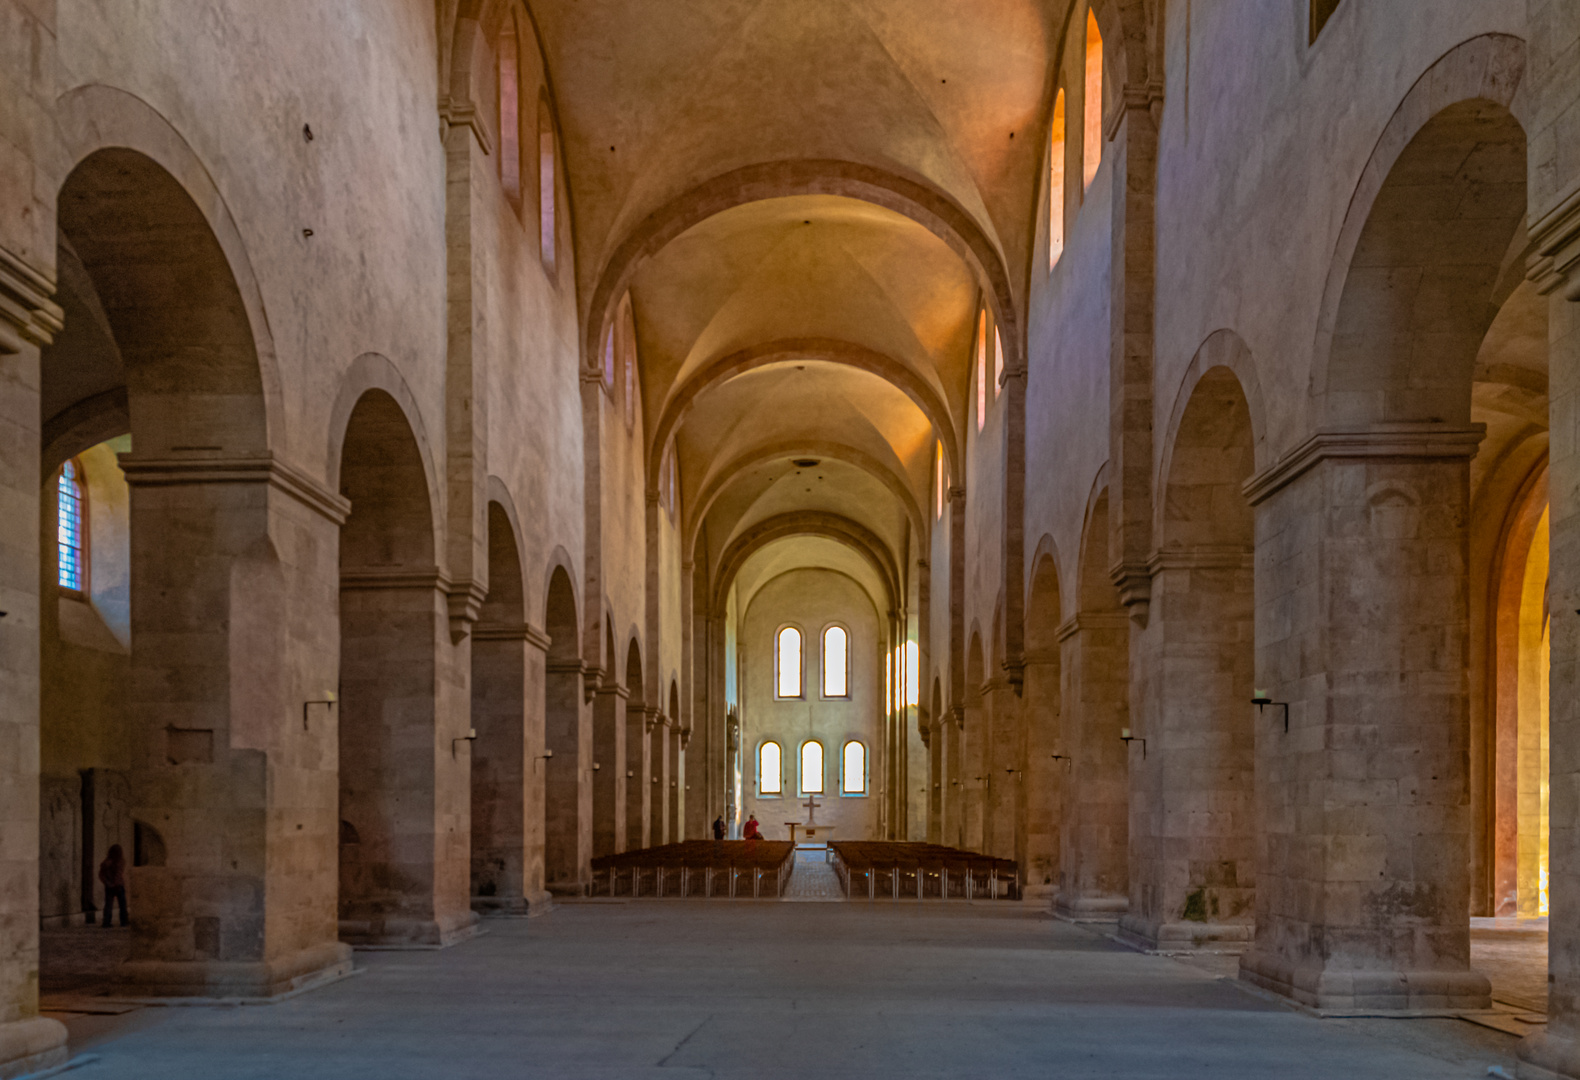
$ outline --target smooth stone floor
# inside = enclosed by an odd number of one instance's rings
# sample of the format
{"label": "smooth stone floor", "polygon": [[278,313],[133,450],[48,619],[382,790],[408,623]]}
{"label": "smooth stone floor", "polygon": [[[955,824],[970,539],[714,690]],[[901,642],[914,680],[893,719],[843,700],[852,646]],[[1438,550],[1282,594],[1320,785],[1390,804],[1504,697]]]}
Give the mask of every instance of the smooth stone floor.
{"label": "smooth stone floor", "polygon": [[1484,1077],[1492,1064],[1513,1073],[1514,1038],[1457,1020],[1319,1020],[1252,995],[1198,967],[1141,954],[1017,904],[791,904],[752,902],[641,901],[568,904],[531,921],[490,921],[487,934],[442,952],[358,953],[361,975],[269,1007],[146,1008],[122,1017],[72,1017],[73,1052],[98,1054],[100,1060],[68,1075],[86,1080],[258,1080],[281,1077],[470,1080],[712,1077],[727,1080],[847,1077],[958,1078],[1321,1078],[1411,1080]]}

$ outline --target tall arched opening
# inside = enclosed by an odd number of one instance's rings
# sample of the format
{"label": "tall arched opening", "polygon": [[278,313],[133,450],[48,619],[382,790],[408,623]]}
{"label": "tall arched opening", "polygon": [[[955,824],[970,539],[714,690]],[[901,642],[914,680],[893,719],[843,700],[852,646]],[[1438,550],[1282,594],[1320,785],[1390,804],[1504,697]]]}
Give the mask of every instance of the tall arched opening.
{"label": "tall arched opening", "polygon": [[645,707],[642,659],[640,643],[633,637],[627,652],[625,675],[628,698],[625,704],[624,715],[627,762],[625,770],[626,794],[624,809],[626,817],[626,850],[650,846],[648,778],[651,769],[650,750],[647,737],[648,717]]}
{"label": "tall arched opening", "polygon": [[340,452],[340,491],[352,503],[340,541],[341,687],[339,743],[340,919],[342,939],[359,945],[446,945],[475,931],[468,834],[471,742],[447,712],[443,670],[452,662],[446,593],[436,564],[434,519],[423,455],[404,409],[388,391],[373,389],[361,395],[351,412]]}
{"label": "tall arched opening", "polygon": [[591,748],[591,726],[583,700],[583,663],[579,655],[576,599],[569,575],[562,566],[554,568],[547,593],[545,625],[550,640],[545,675],[545,746],[543,762],[545,778],[545,871],[549,890],[559,895],[579,895],[589,867],[592,840],[591,813],[591,785],[584,780],[583,769]]}
{"label": "tall arched opening", "polygon": [[1172,949],[1245,947],[1253,925],[1256,849],[1254,774],[1256,739],[1269,736],[1282,716],[1260,717],[1252,704],[1254,663],[1253,528],[1251,508],[1240,490],[1254,467],[1252,426],[1246,398],[1232,370],[1221,366],[1208,369],[1191,389],[1168,454],[1158,552],[1154,557],[1149,621],[1142,638],[1146,677],[1137,727],[1147,740],[1147,754],[1130,762],[1132,799],[1130,908],[1121,925],[1125,933],[1154,947]]}
{"label": "tall arched opening", "polygon": [[1138,743],[1121,741],[1121,735],[1129,726],[1129,622],[1108,574],[1109,505],[1106,490],[1093,501],[1087,517],[1080,556],[1076,615],[1059,626],[1066,742],[1064,752],[1070,759],[1061,824],[1061,866],[1055,911],[1077,920],[1112,921],[1128,909],[1129,775],[1131,759],[1142,752]]}
{"label": "tall arched opening", "polygon": [[[503,506],[491,501],[488,510],[489,590],[472,633],[472,660],[471,827],[472,905],[479,912],[524,914],[541,886],[541,869],[532,865],[529,830],[533,789],[538,786],[530,755],[536,751],[528,734],[528,653],[539,649],[538,634],[526,621],[522,568],[513,525]],[[540,880],[531,880],[535,869]]]}
{"label": "tall arched opening", "polygon": [[1060,827],[1064,783],[1072,768],[1067,749],[1062,706],[1062,670],[1058,632],[1062,614],[1057,565],[1051,553],[1043,551],[1034,563],[1026,612],[1026,661],[1023,704],[1025,743],[1021,767],[1024,830],[1015,856],[1022,868],[1025,894],[1050,904],[1056,889],[1060,863]]}

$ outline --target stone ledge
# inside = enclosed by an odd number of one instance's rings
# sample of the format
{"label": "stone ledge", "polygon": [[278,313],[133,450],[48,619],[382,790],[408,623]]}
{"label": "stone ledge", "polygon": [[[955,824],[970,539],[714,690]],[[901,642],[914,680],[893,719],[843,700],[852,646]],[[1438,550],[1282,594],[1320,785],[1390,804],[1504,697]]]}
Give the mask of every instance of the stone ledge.
{"label": "stone ledge", "polygon": [[60,1021],[44,1017],[34,1017],[0,1025],[0,1080],[8,1080],[63,1065],[68,1059],[67,1029]]}
{"label": "stone ledge", "polygon": [[26,344],[48,345],[63,327],[63,310],[50,299],[55,292],[55,287],[44,275],[4,248],[0,248],[0,355],[20,352]]}

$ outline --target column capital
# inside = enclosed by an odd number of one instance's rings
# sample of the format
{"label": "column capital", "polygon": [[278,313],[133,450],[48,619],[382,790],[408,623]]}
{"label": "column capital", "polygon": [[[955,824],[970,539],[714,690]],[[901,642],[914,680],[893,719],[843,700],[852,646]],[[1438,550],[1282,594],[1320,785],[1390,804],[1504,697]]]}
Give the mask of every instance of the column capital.
{"label": "column capital", "polygon": [[57,288],[46,276],[6,249],[0,247],[0,356],[20,352],[25,344],[48,345],[63,326],[63,309],[51,300]]}
{"label": "column capital", "polygon": [[345,497],[331,490],[307,473],[270,454],[229,457],[160,457],[140,455],[135,451],[118,455],[118,462],[129,485],[141,487],[255,483],[266,484],[301,503],[338,526],[343,525],[350,513],[351,504]]}
{"label": "column capital", "polygon": [[1539,293],[1545,296],[1560,290],[1569,301],[1580,301],[1580,188],[1569,195],[1531,224],[1529,231],[1534,251],[1527,264],[1527,276],[1536,286]]}
{"label": "column capital", "polygon": [[1348,429],[1331,429],[1318,431],[1271,466],[1253,475],[1242,485],[1242,491],[1253,506],[1264,501],[1328,458],[1406,461],[1468,459],[1474,457],[1486,431],[1485,424],[1455,425],[1432,423],[1391,423]]}

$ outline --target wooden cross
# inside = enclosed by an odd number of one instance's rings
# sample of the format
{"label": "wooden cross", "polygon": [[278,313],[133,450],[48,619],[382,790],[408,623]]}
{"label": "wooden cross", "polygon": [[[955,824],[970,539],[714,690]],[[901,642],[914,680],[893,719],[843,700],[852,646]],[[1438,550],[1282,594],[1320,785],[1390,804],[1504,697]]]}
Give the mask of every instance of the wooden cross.
{"label": "wooden cross", "polygon": [[815,809],[823,804],[814,801],[814,796],[809,793],[805,805],[808,810],[808,814],[807,825],[815,825]]}

